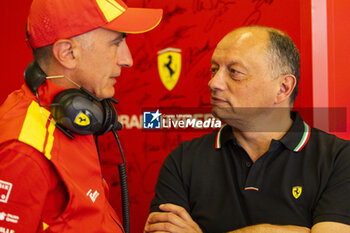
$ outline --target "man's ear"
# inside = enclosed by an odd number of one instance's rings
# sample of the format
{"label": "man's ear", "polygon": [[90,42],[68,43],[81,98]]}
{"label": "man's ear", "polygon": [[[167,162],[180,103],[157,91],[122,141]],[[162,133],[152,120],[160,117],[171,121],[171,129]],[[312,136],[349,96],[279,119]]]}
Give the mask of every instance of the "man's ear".
{"label": "man's ear", "polygon": [[285,74],[287,75],[283,75],[278,78],[280,80],[279,83],[279,90],[277,94],[275,103],[278,104],[279,104],[287,100],[289,105],[289,98],[293,91],[296,85],[296,78],[294,75],[290,74]]}
{"label": "man's ear", "polygon": [[54,43],[52,49],[53,55],[57,61],[58,62],[64,67],[68,69],[73,69],[76,67],[77,63],[77,58],[78,50],[76,42],[74,40],[66,39],[60,39]]}

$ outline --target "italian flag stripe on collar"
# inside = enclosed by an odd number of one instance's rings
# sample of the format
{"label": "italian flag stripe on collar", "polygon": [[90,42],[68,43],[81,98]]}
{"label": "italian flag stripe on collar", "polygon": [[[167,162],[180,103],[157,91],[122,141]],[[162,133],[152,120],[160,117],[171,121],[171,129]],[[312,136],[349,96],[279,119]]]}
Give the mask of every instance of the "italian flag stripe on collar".
{"label": "italian flag stripe on collar", "polygon": [[[307,143],[310,137],[311,131],[310,127],[304,122],[303,121],[304,127],[304,132],[302,137],[299,143],[294,149],[293,151],[296,152],[298,152],[302,150],[303,148]],[[218,132],[216,136],[215,147],[216,149],[220,149],[221,147],[221,133],[223,129],[226,125],[225,125],[221,127],[221,128]]]}
{"label": "italian flag stripe on collar", "polygon": [[310,137],[311,131],[309,126],[304,122],[303,121],[304,125],[304,132],[300,142],[299,143],[294,149],[294,152],[298,152],[302,150],[302,149],[307,143]]}
{"label": "italian flag stripe on collar", "polygon": [[222,129],[227,125],[223,125],[219,131],[218,132],[216,136],[215,147],[216,149],[220,149],[221,147],[221,135]]}

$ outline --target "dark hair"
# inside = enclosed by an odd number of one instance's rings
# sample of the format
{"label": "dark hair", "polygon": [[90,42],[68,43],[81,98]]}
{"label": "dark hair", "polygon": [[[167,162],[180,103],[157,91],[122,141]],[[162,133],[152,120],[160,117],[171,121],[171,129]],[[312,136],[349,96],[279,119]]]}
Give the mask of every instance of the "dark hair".
{"label": "dark hair", "polygon": [[268,53],[271,60],[272,72],[273,76],[276,77],[285,74],[293,74],[296,78],[296,85],[290,97],[290,103],[293,104],[295,100],[298,93],[298,87],[300,75],[300,57],[299,52],[295,45],[293,41],[289,36],[282,32],[276,29],[268,28],[269,38]]}
{"label": "dark hair", "polygon": [[50,62],[53,55],[52,54],[52,45],[49,45],[47,46],[35,49],[33,49],[33,54],[34,60],[35,60],[40,64],[49,65]]}

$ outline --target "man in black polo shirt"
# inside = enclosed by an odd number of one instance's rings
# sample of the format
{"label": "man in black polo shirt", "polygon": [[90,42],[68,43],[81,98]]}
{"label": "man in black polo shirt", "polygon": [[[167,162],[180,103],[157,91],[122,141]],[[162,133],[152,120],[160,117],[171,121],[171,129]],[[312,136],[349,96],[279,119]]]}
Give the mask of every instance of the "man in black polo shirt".
{"label": "man in black polo shirt", "polygon": [[327,233],[350,232],[350,143],[311,127],[303,121],[299,114],[290,110],[296,97],[299,77],[299,53],[292,40],[284,33],[276,29],[259,26],[252,26],[237,29],[229,33],[219,42],[212,56],[212,77],[208,84],[211,91],[212,114],[227,124],[220,130],[188,142],[181,143],[166,159],[161,169],[156,187],[156,194],[151,204],[151,212],[146,223],[145,232],[194,232],[277,233],[300,232]]}

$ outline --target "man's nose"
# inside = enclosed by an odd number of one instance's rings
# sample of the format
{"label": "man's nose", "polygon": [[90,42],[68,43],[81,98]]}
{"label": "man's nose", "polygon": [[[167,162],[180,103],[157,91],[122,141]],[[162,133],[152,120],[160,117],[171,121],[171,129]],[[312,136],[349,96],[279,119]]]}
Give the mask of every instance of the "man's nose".
{"label": "man's nose", "polygon": [[214,73],[213,72],[212,78],[209,80],[208,85],[209,87],[212,91],[217,90],[224,90],[225,88],[224,74],[224,70],[222,69],[217,69],[219,70]]}
{"label": "man's nose", "polygon": [[123,44],[122,42],[118,50],[118,65],[120,66],[127,67],[131,67],[133,65],[133,61],[132,56],[129,49],[127,44],[125,40],[124,40]]}

